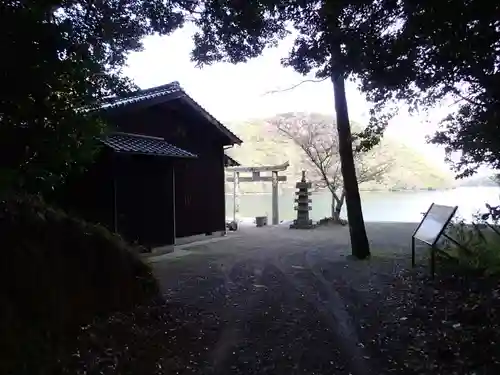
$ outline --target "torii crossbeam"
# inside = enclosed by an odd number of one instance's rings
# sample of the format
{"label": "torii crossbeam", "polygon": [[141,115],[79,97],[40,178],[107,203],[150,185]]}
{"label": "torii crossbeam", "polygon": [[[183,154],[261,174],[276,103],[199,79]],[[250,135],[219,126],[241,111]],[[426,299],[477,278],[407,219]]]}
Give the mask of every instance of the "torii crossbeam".
{"label": "torii crossbeam", "polygon": [[[237,205],[236,200],[237,191],[239,188],[239,183],[244,182],[272,182],[272,224],[274,225],[279,224],[278,186],[279,181],[283,182],[287,180],[286,176],[278,176],[278,172],[284,171],[290,166],[288,161],[282,164],[273,166],[255,166],[251,167],[239,166],[227,167],[226,171],[233,173],[233,176],[226,178],[226,182],[233,182],[233,220],[236,220]],[[271,176],[261,176],[261,172],[271,172]],[[252,173],[252,175],[240,177],[240,173]]]}

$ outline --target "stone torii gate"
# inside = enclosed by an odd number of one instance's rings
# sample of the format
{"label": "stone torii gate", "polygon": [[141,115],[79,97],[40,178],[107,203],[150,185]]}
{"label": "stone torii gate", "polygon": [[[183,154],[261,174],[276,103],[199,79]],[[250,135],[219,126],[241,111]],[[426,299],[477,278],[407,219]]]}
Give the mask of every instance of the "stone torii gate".
{"label": "stone torii gate", "polygon": [[[237,193],[239,189],[239,184],[243,182],[272,182],[272,224],[274,225],[279,224],[278,188],[278,183],[283,182],[287,180],[286,176],[279,176],[278,173],[286,170],[290,166],[288,161],[280,165],[270,166],[259,166],[249,167],[239,166],[227,167],[225,171],[232,172],[233,176],[226,178],[226,182],[233,182],[233,219],[236,220],[237,205],[236,203]],[[271,176],[262,176],[261,172],[271,172]],[[251,173],[251,176],[240,176],[240,173]]]}

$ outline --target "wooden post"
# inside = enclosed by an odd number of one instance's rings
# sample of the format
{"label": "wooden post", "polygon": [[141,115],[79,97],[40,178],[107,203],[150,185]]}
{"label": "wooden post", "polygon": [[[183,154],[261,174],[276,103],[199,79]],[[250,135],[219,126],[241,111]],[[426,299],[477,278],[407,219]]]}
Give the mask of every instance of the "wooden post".
{"label": "wooden post", "polygon": [[176,193],[175,174],[175,165],[171,165],[172,171],[172,195],[173,199],[172,203],[173,205],[172,209],[173,215],[173,245],[177,244],[176,243],[176,196],[175,191]]}
{"label": "wooden post", "polygon": [[118,171],[117,173],[118,164],[116,160],[116,155],[113,153],[111,156],[111,169],[113,180],[113,228],[115,233],[118,234],[118,217],[117,196],[117,177]]}
{"label": "wooden post", "polygon": [[415,238],[413,235],[411,241],[412,259],[412,268],[414,268],[416,263],[415,244]]}
{"label": "wooden post", "polygon": [[239,210],[238,209],[238,200],[237,198],[239,186],[239,172],[235,171],[233,173],[233,221],[237,222],[236,221],[236,214]]}
{"label": "wooden post", "polygon": [[113,222],[114,232],[118,234],[118,220],[117,201],[117,185],[116,176],[114,173],[113,178],[113,200],[114,198],[113,205]]}
{"label": "wooden post", "polygon": [[431,273],[431,278],[434,279],[435,273],[435,265],[436,261],[435,256],[435,247],[433,246],[430,247],[431,255],[430,259],[431,265],[430,263]]}
{"label": "wooden post", "polygon": [[272,224],[275,225],[279,224],[279,213],[278,194],[278,172],[276,171],[272,171]]}
{"label": "wooden post", "polygon": [[233,221],[236,221],[236,183],[237,185],[236,179],[237,173],[235,170],[233,173]]}

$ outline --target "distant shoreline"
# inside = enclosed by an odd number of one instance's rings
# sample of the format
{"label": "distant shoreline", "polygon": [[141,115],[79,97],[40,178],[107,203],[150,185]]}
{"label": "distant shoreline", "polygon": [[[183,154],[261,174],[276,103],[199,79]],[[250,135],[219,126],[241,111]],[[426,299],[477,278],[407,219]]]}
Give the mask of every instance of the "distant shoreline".
{"label": "distant shoreline", "polygon": [[[388,193],[405,193],[418,192],[441,191],[447,191],[459,189],[464,188],[499,188],[500,191],[500,186],[483,185],[479,186],[459,186],[443,188],[426,188],[404,189],[366,189],[360,188],[360,192]],[[240,192],[238,196],[249,195],[269,195],[272,193],[270,192]],[[314,194],[326,192],[329,190],[323,189],[319,191],[312,191],[313,195]],[[284,189],[288,192],[292,192],[296,190],[296,189],[291,188]],[[231,196],[234,194],[231,192],[226,192],[225,195],[227,196]]]}
{"label": "distant shoreline", "polygon": [[431,188],[433,187],[426,188],[404,189],[364,189],[360,188],[360,191],[369,192],[413,192],[436,191],[446,191],[459,189],[464,188],[499,188],[500,190],[500,186],[486,185],[481,185],[475,186],[466,185],[462,186],[457,186],[442,188]]}

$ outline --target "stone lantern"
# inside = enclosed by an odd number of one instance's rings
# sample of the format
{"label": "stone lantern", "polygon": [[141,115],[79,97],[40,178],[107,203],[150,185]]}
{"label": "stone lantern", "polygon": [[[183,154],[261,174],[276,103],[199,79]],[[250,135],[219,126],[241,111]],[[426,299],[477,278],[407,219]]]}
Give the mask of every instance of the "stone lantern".
{"label": "stone lantern", "polygon": [[310,218],[309,220],[309,211],[311,210],[311,206],[309,205],[312,201],[310,198],[311,192],[308,191],[311,187],[311,182],[307,182],[305,176],[305,171],[302,171],[302,177],[301,181],[296,183],[296,188],[299,190],[295,193],[296,195],[295,201],[296,203],[295,209],[297,212],[297,219],[290,226],[291,229],[310,229],[314,227]]}

